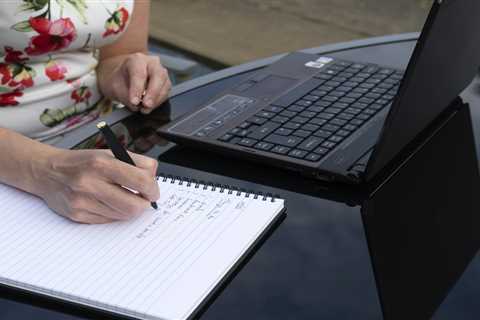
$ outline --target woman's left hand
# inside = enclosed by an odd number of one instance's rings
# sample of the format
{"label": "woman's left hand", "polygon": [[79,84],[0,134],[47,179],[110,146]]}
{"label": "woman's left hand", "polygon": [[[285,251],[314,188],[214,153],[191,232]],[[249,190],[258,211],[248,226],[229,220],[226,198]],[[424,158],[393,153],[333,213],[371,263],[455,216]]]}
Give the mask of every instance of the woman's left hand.
{"label": "woman's left hand", "polygon": [[158,56],[151,56],[141,53],[133,53],[135,54],[121,55],[112,57],[101,60],[97,70],[99,87],[104,96],[124,104],[132,111],[136,112],[139,111],[147,115],[169,98],[167,97],[171,88],[171,84],[167,70],[162,66]]}

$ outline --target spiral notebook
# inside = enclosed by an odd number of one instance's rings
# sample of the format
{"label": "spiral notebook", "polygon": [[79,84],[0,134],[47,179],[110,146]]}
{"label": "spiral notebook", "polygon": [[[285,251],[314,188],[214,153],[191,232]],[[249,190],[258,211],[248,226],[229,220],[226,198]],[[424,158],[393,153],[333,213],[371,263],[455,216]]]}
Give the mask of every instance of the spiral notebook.
{"label": "spiral notebook", "polygon": [[158,211],[151,209],[135,220],[104,225],[82,225],[71,222],[55,214],[39,198],[0,184],[0,209],[2,222],[0,226],[0,284],[99,309],[141,319],[186,319],[191,317],[256,243],[284,212],[284,200],[169,178],[162,178],[158,181],[161,192]]}

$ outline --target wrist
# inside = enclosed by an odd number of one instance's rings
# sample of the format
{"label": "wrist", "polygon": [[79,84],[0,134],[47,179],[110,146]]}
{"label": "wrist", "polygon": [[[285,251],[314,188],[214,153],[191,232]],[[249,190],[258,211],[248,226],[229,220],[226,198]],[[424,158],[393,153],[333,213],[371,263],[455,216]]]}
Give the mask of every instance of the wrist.
{"label": "wrist", "polygon": [[40,197],[44,198],[46,192],[49,192],[49,186],[55,173],[55,159],[59,158],[61,153],[66,151],[64,150],[58,149],[48,145],[42,144],[36,151],[35,155],[24,164],[24,171],[28,176],[26,179],[27,184],[25,190]]}

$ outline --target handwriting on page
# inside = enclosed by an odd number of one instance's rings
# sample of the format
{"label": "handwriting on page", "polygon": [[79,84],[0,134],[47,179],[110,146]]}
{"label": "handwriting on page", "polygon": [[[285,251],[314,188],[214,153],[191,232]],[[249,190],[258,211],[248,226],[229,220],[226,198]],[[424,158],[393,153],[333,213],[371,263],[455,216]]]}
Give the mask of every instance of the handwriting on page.
{"label": "handwriting on page", "polygon": [[[201,216],[208,220],[214,219],[224,212],[224,210],[232,202],[231,198],[219,199],[213,208],[209,208],[204,194],[185,190],[187,192],[176,194],[171,194],[162,201],[159,202],[159,208],[155,213],[155,217],[151,223],[144,228],[141,232],[136,235],[136,239],[144,239],[158,230],[167,219],[172,223],[178,223],[187,218],[193,215],[197,216]],[[242,210],[244,205],[241,202],[237,204],[237,210]]]}

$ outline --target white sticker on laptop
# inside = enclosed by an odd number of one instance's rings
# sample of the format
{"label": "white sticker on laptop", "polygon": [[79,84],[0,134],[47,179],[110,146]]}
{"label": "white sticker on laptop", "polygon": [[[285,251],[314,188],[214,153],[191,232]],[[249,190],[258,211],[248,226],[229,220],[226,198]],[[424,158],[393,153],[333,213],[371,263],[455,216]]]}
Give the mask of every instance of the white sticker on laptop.
{"label": "white sticker on laptop", "polygon": [[316,62],[320,63],[327,64],[333,61],[335,59],[328,57],[321,57],[317,59]]}
{"label": "white sticker on laptop", "polygon": [[319,63],[314,61],[310,61],[305,64],[306,67],[314,68],[318,68],[319,69],[325,66],[325,64],[323,63]]}

